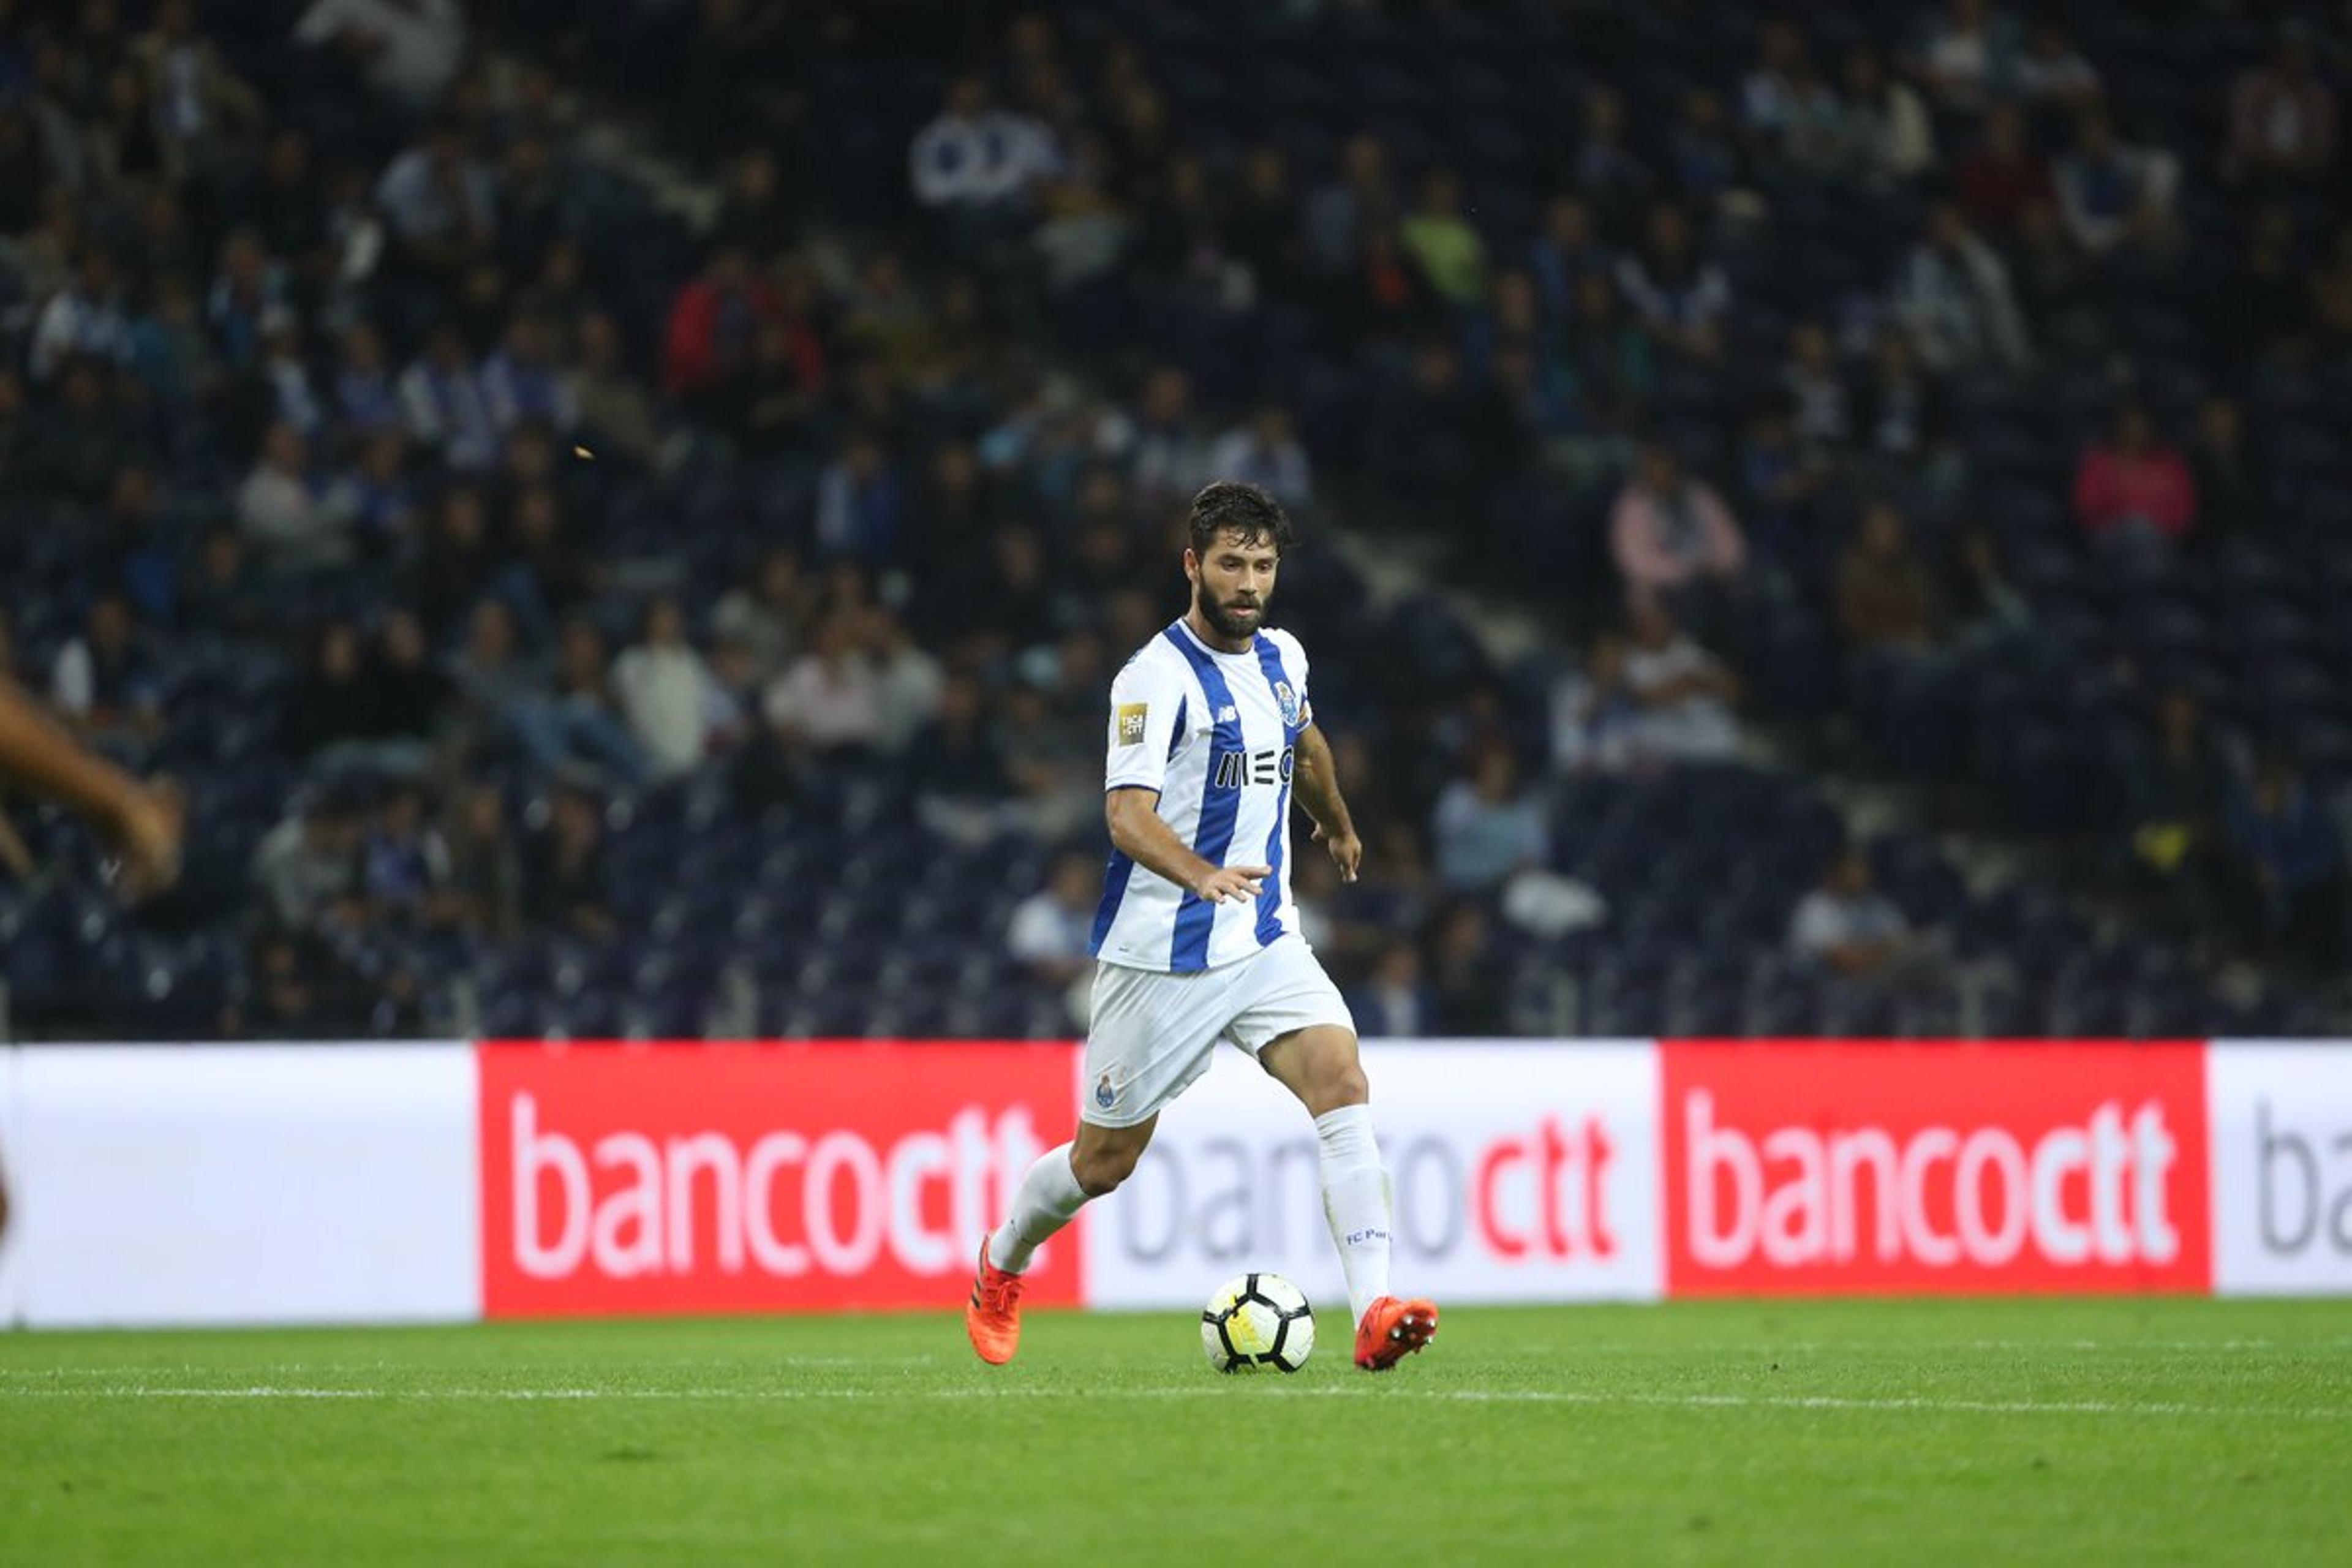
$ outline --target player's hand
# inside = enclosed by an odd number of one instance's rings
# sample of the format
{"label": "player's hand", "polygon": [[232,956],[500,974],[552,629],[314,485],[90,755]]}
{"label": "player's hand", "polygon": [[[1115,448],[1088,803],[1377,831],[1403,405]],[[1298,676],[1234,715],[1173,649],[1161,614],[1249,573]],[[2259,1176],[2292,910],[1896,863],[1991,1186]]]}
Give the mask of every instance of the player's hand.
{"label": "player's hand", "polygon": [[127,792],[103,826],[105,837],[119,858],[118,884],[130,900],[144,899],[164,891],[177,879],[181,867],[184,812],[178,794],[173,790],[135,787]]}
{"label": "player's hand", "polygon": [[1215,868],[1199,879],[1192,890],[1205,904],[1221,904],[1231,899],[1253,900],[1261,895],[1263,879],[1272,875],[1272,867],[1261,865],[1241,865]]}
{"label": "player's hand", "polygon": [[1352,883],[1357,879],[1362,851],[1361,840],[1351,831],[1337,835],[1328,835],[1319,824],[1311,830],[1313,838],[1323,842],[1343,881]]}

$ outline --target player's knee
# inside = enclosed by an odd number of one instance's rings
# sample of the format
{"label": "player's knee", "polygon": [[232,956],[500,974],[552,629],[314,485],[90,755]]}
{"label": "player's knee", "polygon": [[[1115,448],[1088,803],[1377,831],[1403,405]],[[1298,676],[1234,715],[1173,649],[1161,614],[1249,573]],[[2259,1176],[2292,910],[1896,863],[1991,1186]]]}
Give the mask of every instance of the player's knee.
{"label": "player's knee", "polygon": [[1360,1062],[1351,1059],[1335,1068],[1327,1075],[1323,1086],[1323,1097],[1330,1107],[1335,1108],[1368,1103],[1370,1096],[1369,1080]]}

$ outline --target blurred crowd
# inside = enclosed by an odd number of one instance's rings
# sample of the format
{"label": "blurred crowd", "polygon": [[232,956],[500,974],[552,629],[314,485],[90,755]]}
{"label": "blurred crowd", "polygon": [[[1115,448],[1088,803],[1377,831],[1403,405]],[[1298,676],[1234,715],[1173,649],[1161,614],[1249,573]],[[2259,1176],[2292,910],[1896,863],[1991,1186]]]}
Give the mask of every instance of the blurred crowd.
{"label": "blurred crowd", "polygon": [[[1992,680],[2095,671],[2132,732],[2071,829],[2098,847],[2095,874],[2172,941],[2324,973],[2346,954],[2345,866],[2330,762],[2163,660],[2090,658],[2045,613],[2048,538],[2020,538],[1971,418],[2021,388],[2094,379],[2069,410],[2103,426],[2041,491],[2065,510],[2078,579],[2175,582],[2234,541],[2283,548],[2291,533],[2245,408],[2268,378],[2352,385],[2352,242],[2336,139],[2345,30],[2199,5],[2260,51],[2158,136],[2122,115],[2064,26],[1965,0],[1742,19],[1705,53],[1668,33],[1728,14],[1712,5],[1455,6],[1068,7],[326,0],[249,5],[0,1],[0,661],[99,746],[183,790],[198,829],[187,885],[142,927],[200,947],[219,989],[183,1027],[260,1037],[415,1032],[467,1021],[449,982],[530,943],[644,951],[676,866],[624,864],[632,825],[671,812],[787,833],[846,778],[875,781],[929,845],[1013,868],[963,940],[998,945],[1034,995],[1076,998],[1097,875],[1104,691],[1119,661],[1180,611],[1183,502],[1212,476],[1262,483],[1302,520],[1278,614],[1317,650],[1318,700],[1370,851],[1358,888],[1299,858],[1311,930],[1376,1033],[1489,1034],[1559,1022],[1514,1008],[1524,944],[1607,923],[1611,900],[1556,844],[1561,781],[1735,767],[1760,719],[1840,764],[1969,781],[1996,801],[2013,776],[1919,739]],[[1910,994],[1948,983],[1945,939],[1871,888],[1870,858],[1841,840],[1781,887],[1775,954],[1839,984]],[[5,941],[88,867],[37,813],[0,814]],[[107,986],[45,986],[30,939],[9,950],[21,1020],[62,1030],[146,1027]],[[1570,91],[1535,102],[1500,62],[1517,26],[1590,56]],[[1410,43],[1424,26],[1457,38],[1455,115],[1415,119]],[[2126,300],[2197,299],[2198,334],[2152,359]],[[1531,618],[1540,647],[1499,662],[1479,637],[1480,602]],[[692,179],[623,160],[630,138]]]}

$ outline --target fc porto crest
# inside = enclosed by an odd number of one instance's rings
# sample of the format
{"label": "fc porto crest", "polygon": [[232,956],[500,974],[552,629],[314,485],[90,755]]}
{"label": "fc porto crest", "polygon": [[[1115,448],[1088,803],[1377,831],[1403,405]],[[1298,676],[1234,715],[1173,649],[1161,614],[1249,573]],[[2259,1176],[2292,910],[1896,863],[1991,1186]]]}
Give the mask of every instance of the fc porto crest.
{"label": "fc porto crest", "polygon": [[1301,709],[1296,690],[1286,679],[1275,683],[1274,691],[1285,727],[1295,729],[1299,727]]}

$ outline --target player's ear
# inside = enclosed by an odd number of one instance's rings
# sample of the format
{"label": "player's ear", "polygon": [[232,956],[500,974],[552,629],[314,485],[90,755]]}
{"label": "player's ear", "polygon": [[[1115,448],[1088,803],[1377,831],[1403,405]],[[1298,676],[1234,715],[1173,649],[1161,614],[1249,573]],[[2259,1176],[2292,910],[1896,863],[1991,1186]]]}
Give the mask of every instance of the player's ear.
{"label": "player's ear", "polygon": [[1198,583],[1199,568],[1198,558],[1193,549],[1188,545],[1185,550],[1182,558],[1183,569],[1189,582]]}

